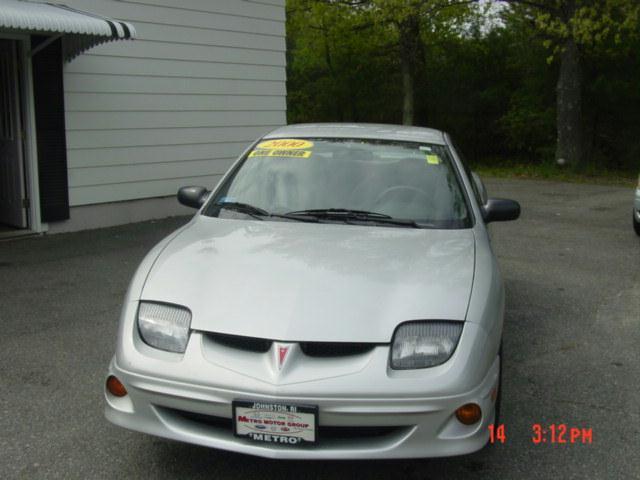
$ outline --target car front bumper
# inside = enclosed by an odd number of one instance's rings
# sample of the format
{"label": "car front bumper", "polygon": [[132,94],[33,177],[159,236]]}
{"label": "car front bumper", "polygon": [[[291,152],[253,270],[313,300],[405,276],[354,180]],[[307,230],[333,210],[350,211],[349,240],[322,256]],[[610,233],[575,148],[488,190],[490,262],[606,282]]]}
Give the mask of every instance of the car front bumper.
{"label": "car front bumper", "polygon": [[[488,440],[488,425],[492,423],[500,360],[495,354],[497,346],[479,325],[467,323],[453,357],[441,366],[421,370],[393,371],[388,368],[389,345],[380,345],[365,354],[338,360],[323,371],[322,364],[328,360],[294,358],[290,372],[278,372],[271,378],[266,359],[234,358],[231,351],[211,350],[204,333],[194,332],[184,356],[166,355],[143,344],[136,335],[120,347],[109,368],[109,375],[115,375],[125,386],[129,395],[118,398],[105,391],[107,420],[122,427],[175,440],[264,457],[287,459],[331,459],[404,458],[450,456],[471,453],[483,447]],[[256,443],[248,439],[235,437],[231,425],[233,400],[249,400],[278,403],[313,405],[319,406],[319,427],[318,444],[314,446],[290,446]],[[455,418],[455,409],[469,402],[480,404],[483,414],[481,421],[471,426],[464,425]],[[338,427],[342,433],[336,436],[334,427]],[[310,371],[313,378],[304,378]]]}
{"label": "car front bumper", "polygon": [[634,211],[634,217],[636,221],[636,222],[640,223],[640,188],[637,188],[635,192]]}

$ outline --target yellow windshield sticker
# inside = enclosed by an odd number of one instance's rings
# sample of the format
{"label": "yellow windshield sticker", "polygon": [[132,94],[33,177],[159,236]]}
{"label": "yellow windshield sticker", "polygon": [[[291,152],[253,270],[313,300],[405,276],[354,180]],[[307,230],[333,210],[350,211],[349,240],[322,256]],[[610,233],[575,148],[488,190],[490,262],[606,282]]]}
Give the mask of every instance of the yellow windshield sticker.
{"label": "yellow windshield sticker", "polygon": [[280,150],[259,149],[252,151],[249,155],[249,157],[276,157],[299,158],[309,158],[312,154],[312,152],[308,150]]}
{"label": "yellow windshield sticker", "polygon": [[275,139],[262,142],[256,146],[259,149],[269,149],[288,150],[292,150],[305,149],[312,148],[314,144],[310,141],[299,139]]}
{"label": "yellow windshield sticker", "polygon": [[440,164],[440,160],[438,156],[439,155],[431,154],[427,154],[426,157],[426,163],[432,165],[436,165]]}

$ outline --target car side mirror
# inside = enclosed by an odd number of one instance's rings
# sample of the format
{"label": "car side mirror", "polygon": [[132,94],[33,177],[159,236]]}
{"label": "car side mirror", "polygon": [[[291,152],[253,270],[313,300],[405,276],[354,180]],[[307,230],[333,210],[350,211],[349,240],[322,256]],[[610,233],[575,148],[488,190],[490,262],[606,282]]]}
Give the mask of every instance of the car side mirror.
{"label": "car side mirror", "polygon": [[486,223],[498,221],[509,221],[518,219],[520,215],[520,204],[516,201],[507,199],[493,198],[489,198],[484,206],[481,207],[483,218]]}
{"label": "car side mirror", "polygon": [[180,188],[177,194],[177,198],[180,203],[186,206],[199,209],[203,205],[207,199],[210,192],[206,188],[199,186],[186,186]]}

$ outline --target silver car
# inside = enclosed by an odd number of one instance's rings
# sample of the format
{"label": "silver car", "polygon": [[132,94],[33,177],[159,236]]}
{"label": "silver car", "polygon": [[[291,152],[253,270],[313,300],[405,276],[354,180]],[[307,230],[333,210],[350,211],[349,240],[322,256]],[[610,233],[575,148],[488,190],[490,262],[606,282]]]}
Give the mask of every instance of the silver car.
{"label": "silver car", "polygon": [[446,133],[425,128],[358,124],[319,124],[282,127],[258,140],[243,153],[211,193],[202,187],[183,187],[177,195],[181,203],[200,209],[190,222],[157,244],[141,263],[130,284],[121,314],[116,351],[105,382],[106,418],[119,426],[184,442],[272,458],[319,459],[432,457],[466,454],[484,447],[499,411],[504,289],[486,226],[488,222],[517,219],[520,209],[516,201],[487,198],[481,180],[469,171]]}

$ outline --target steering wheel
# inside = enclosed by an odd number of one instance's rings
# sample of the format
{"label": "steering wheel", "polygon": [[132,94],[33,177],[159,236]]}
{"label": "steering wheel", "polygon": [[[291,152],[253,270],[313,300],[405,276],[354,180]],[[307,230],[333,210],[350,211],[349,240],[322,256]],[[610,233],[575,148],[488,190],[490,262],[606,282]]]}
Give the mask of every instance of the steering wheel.
{"label": "steering wheel", "polygon": [[412,199],[417,196],[422,196],[426,204],[430,201],[430,196],[423,190],[416,187],[409,186],[403,185],[398,185],[386,189],[377,196],[374,202],[375,207],[376,206],[389,200],[385,197],[403,196],[403,192],[409,193]]}

